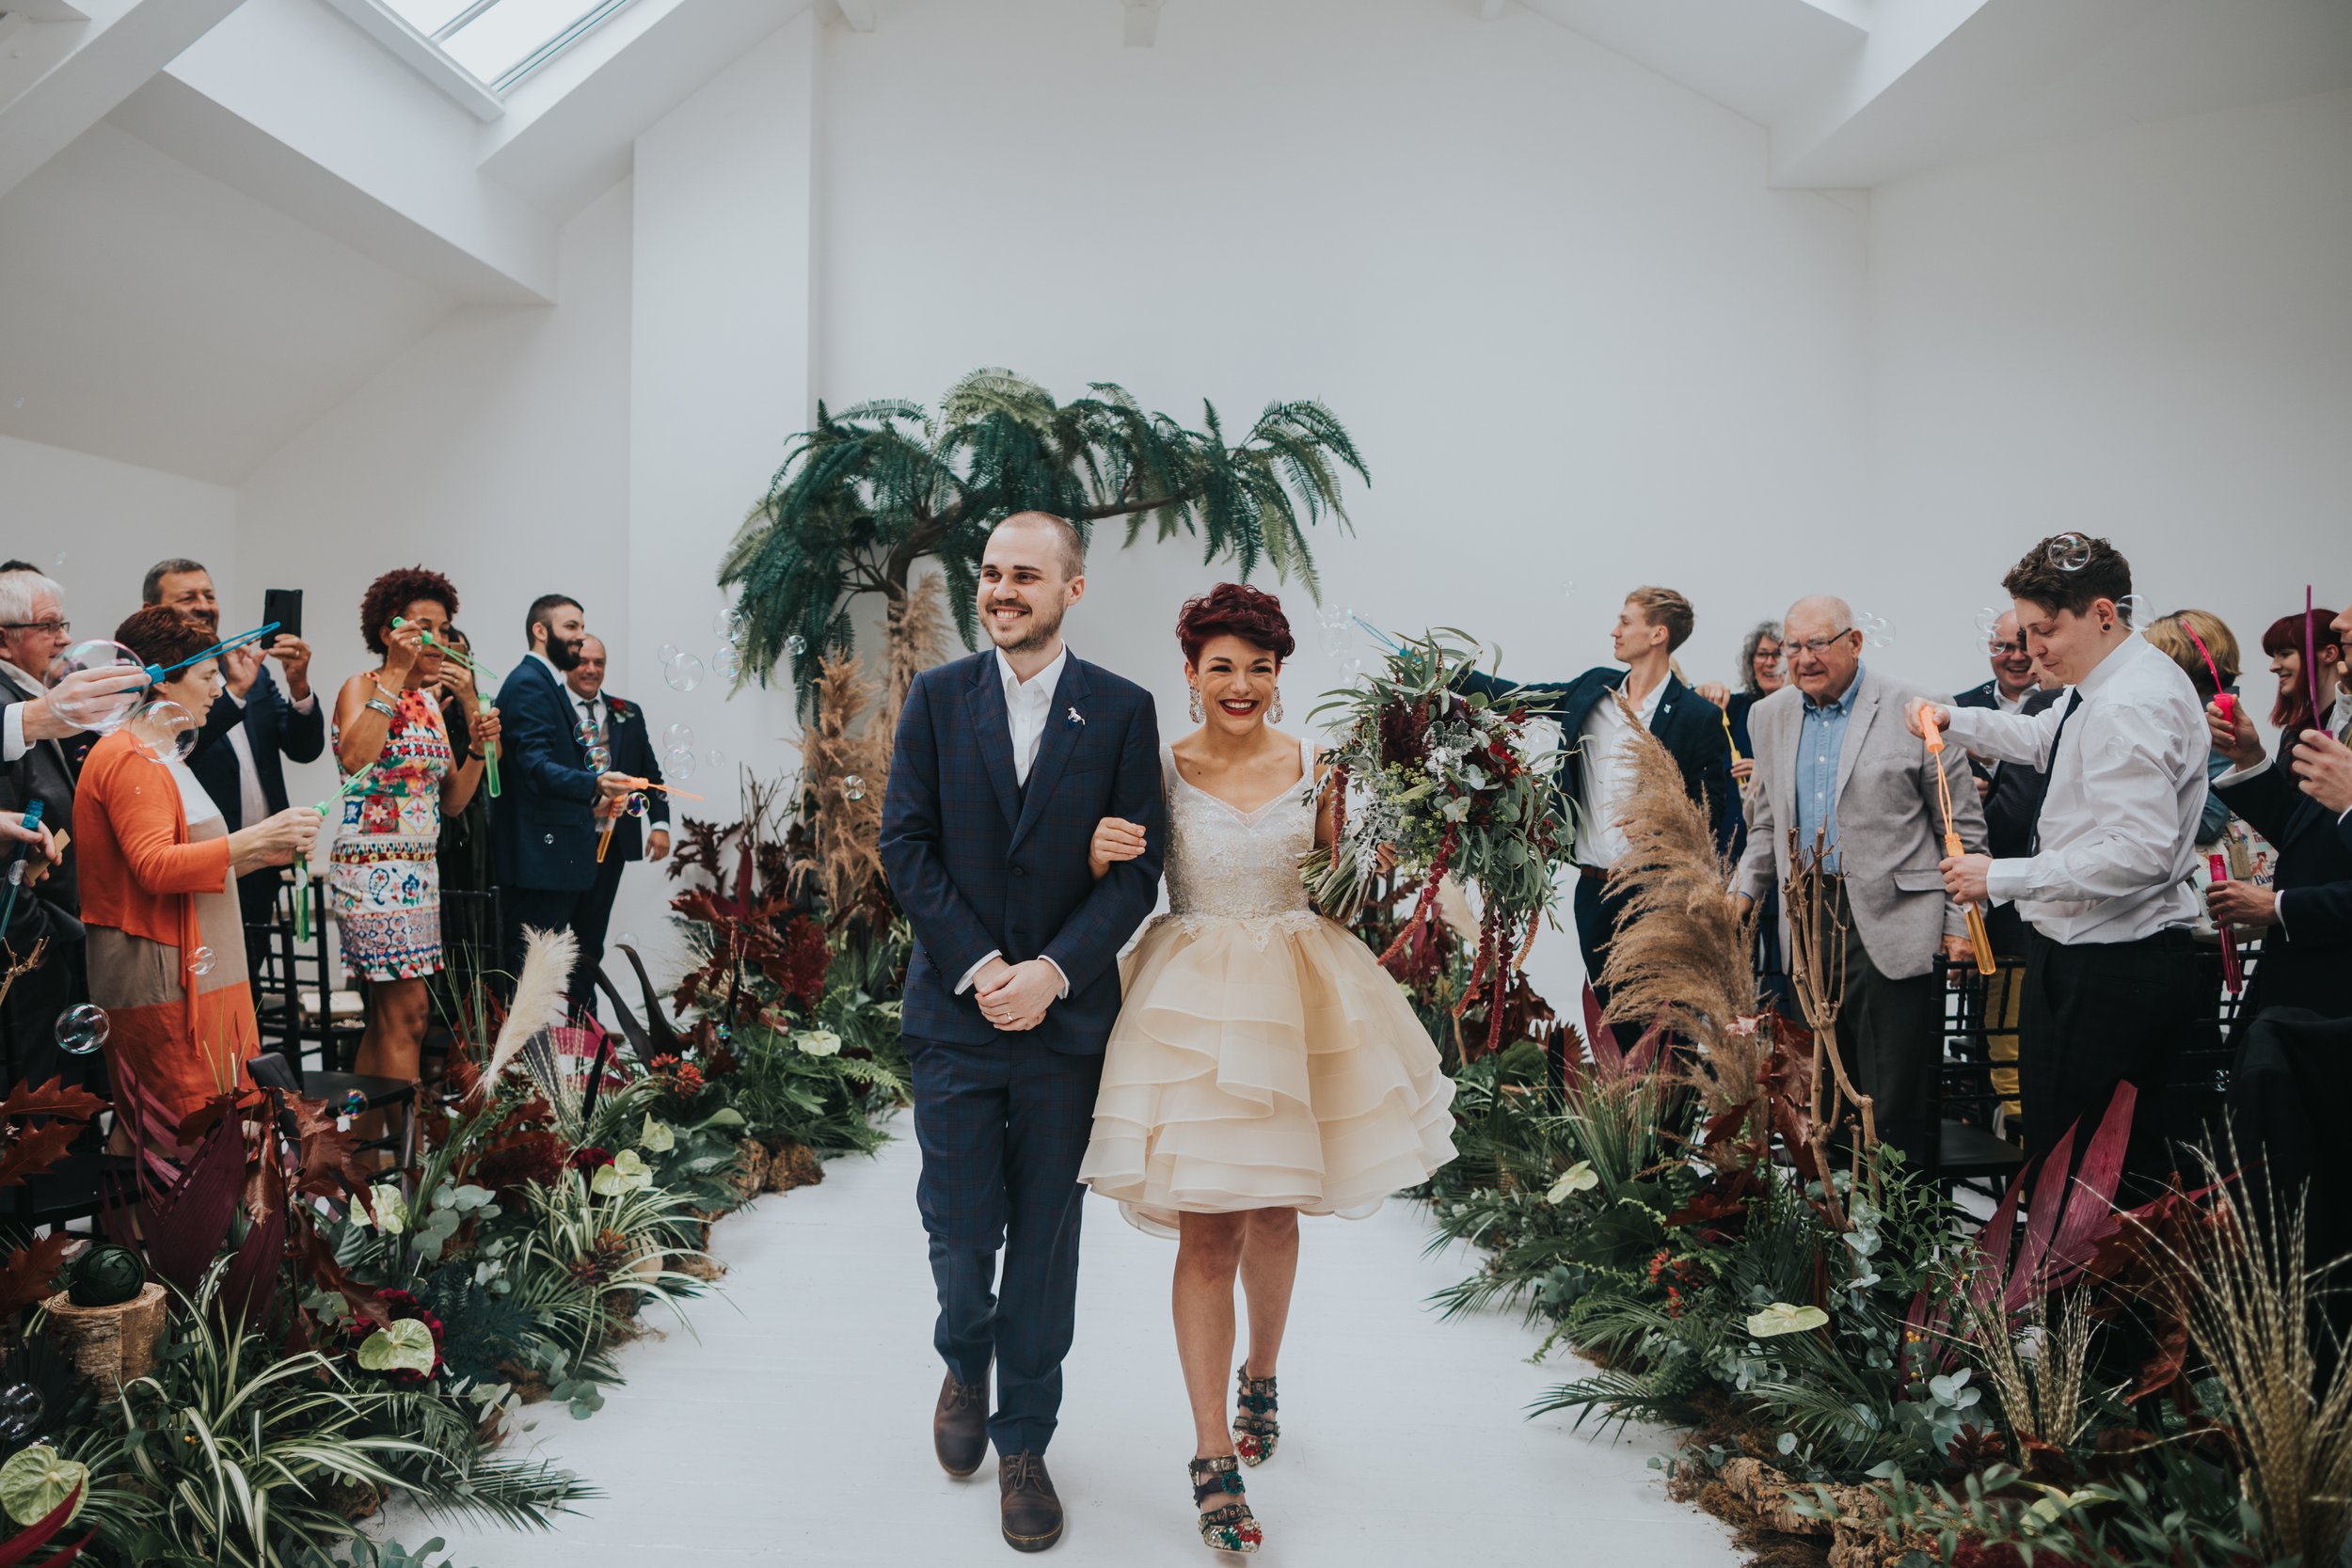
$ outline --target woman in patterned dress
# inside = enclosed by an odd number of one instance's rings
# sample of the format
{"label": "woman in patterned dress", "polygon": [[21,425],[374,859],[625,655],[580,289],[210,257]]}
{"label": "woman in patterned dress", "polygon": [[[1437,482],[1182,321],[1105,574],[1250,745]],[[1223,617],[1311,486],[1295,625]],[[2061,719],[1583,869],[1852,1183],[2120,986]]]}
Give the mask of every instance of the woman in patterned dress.
{"label": "woman in patterned dress", "polygon": [[368,984],[368,1020],[354,1065],[358,1072],[414,1081],[419,1075],[422,1040],[431,1016],[425,978],[442,970],[438,853],[443,815],[462,813],[481,783],[485,746],[498,735],[497,715],[477,705],[469,708],[465,754],[454,753],[439,705],[442,637],[459,605],[454,586],[440,574],[413,566],[384,574],[366,590],[360,614],[363,639],[384,660],[377,670],[352,676],[340,691],[331,742],[345,779],[366,772],[368,780],[342,798],[341,825],[331,855],[328,892],[347,971]]}

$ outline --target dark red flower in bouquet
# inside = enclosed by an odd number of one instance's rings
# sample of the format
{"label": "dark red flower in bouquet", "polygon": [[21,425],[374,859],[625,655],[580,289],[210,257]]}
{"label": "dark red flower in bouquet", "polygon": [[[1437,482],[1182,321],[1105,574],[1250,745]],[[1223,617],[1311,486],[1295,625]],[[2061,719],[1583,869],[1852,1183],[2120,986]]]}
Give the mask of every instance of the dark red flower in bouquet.
{"label": "dark red flower in bouquet", "polygon": [[569,1158],[568,1164],[571,1169],[584,1173],[592,1173],[597,1169],[613,1163],[613,1156],[606,1149],[594,1146],[583,1146],[575,1149]]}
{"label": "dark red flower in bouquet", "polygon": [[822,925],[808,915],[796,915],[783,932],[781,954],[762,958],[761,970],[787,999],[806,1012],[812,1012],[821,1002],[833,954]]}
{"label": "dark red flower in bouquet", "polygon": [[1399,700],[1383,705],[1378,714],[1379,755],[1383,766],[1398,766],[1418,769],[1427,757],[1427,734],[1430,719],[1426,704],[1421,701],[1408,703]]}
{"label": "dark red flower in bouquet", "polygon": [[517,1192],[529,1182],[550,1185],[567,1165],[562,1141],[555,1133],[541,1129],[518,1132],[485,1151],[471,1171],[471,1179],[478,1184],[502,1196]]}
{"label": "dark red flower in bouquet", "polygon": [[706,1085],[705,1079],[701,1069],[693,1064],[686,1063],[679,1066],[673,1075],[673,1087],[677,1094],[690,1098],[700,1093]]}

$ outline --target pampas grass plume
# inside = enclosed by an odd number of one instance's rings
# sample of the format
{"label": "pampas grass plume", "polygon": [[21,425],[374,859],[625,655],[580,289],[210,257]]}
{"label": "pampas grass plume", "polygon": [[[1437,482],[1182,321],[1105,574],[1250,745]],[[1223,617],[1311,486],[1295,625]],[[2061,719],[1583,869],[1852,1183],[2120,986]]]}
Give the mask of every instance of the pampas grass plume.
{"label": "pampas grass plume", "polygon": [[516,990],[482,1082],[485,1094],[533,1037],[562,1023],[567,1014],[567,983],[578,960],[578,938],[568,929],[551,931],[527,927],[525,955]]}

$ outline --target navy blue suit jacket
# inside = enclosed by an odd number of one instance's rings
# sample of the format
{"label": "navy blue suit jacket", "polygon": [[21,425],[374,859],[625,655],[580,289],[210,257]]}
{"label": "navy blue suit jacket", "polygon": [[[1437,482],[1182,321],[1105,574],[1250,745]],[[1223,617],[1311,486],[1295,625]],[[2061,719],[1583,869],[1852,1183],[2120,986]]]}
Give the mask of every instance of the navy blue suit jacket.
{"label": "navy blue suit jacket", "polygon": [[[645,712],[633,702],[612,696],[609,689],[602,694],[609,706],[607,732],[613,769],[659,784],[663,781]],[[608,857],[632,862],[643,858],[644,836],[651,827],[669,828],[671,818],[670,797],[661,790],[644,791],[648,809],[644,818],[624,815],[618,819]]]}
{"label": "navy blue suit jacket", "polygon": [[241,722],[246,732],[264,800],[271,815],[284,811],[290,804],[281,758],[308,764],[319,758],[325,751],[326,703],[314,692],[310,713],[304,715],[281,693],[267,671],[258,672],[242,706],[225,693],[215,702],[187,764],[223,816],[231,832],[248,825],[242,820],[242,798],[236,757],[229,737]]}
{"label": "navy blue suit jacket", "polygon": [[500,885],[552,892],[585,892],[594,884],[596,866],[595,849],[601,829],[591,810],[598,792],[598,775],[580,740],[569,692],[538,659],[526,657],[508,673],[496,698],[501,725],[501,796],[492,803],[494,863]]}
{"label": "navy blue suit jacket", "polygon": [[[1742,824],[1738,792],[1730,778],[1730,741],[1724,725],[1723,710],[1697,694],[1671,673],[1649,724],[1652,735],[1667,747],[1681,769],[1688,794],[1707,809],[1718,848],[1728,853],[1738,839]],[[1581,803],[1585,760],[1578,737],[1595,705],[1621,687],[1629,672],[1623,668],[1597,667],[1565,683],[1515,683],[1473,670],[1455,681],[1460,689],[1483,692],[1497,703],[1513,694],[1533,714],[1553,718],[1561,727],[1564,750],[1557,782],[1571,802]]]}
{"label": "navy blue suit jacket", "polygon": [[2278,849],[2273,885],[2282,920],[2265,932],[2252,984],[2259,1006],[2303,1006],[2329,1017],[2344,1016],[2352,1002],[2342,982],[2352,958],[2352,850],[2328,810],[2297,788],[2291,771],[2274,761],[2270,767],[2236,784],[2217,786],[2216,794]]}
{"label": "navy blue suit jacket", "polygon": [[[1073,655],[1065,662],[1025,790],[1016,783],[1009,718],[993,650],[928,670],[915,679],[898,719],[879,846],[888,881],[915,934],[901,1012],[904,1033],[917,1038],[975,1046],[1000,1038],[970,991],[955,995],[954,986],[993,949],[1016,963],[1044,956],[1060,968],[1071,987],[1034,1033],[1040,1044],[1070,1054],[1102,1052],[1122,1000],[1117,954],[1156,904],[1167,832],[1155,708],[1148,691]],[[1143,826],[1148,848],[1096,880],[1089,868],[1089,845],[1104,816],[1118,816]]]}

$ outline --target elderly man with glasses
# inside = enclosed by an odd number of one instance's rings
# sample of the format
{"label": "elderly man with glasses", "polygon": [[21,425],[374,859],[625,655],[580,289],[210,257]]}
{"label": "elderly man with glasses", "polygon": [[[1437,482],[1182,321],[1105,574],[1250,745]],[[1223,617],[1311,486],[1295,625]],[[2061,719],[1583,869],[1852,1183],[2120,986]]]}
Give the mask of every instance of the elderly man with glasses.
{"label": "elderly man with glasses", "polygon": [[1985,844],[1982,811],[1952,748],[1932,754],[1905,728],[1905,704],[1924,694],[1866,666],[1852,611],[1842,600],[1822,594],[1792,605],[1784,623],[1790,682],[1756,705],[1749,719],[1756,763],[1747,794],[1750,832],[1734,884],[1744,908],[1790,878],[1792,831],[1799,856],[1820,848],[1834,878],[1835,917],[1845,929],[1839,1043],[1856,1087],[1872,1098],[1880,1137],[1916,1163],[1930,1148],[1929,1097],[1941,1052],[1943,1000],[1932,968],[1939,952],[1958,961],[1971,956],[1964,911],[1947,897],[1939,865],[1944,854],[1943,792],[1948,789],[1959,833],[1972,850]]}

